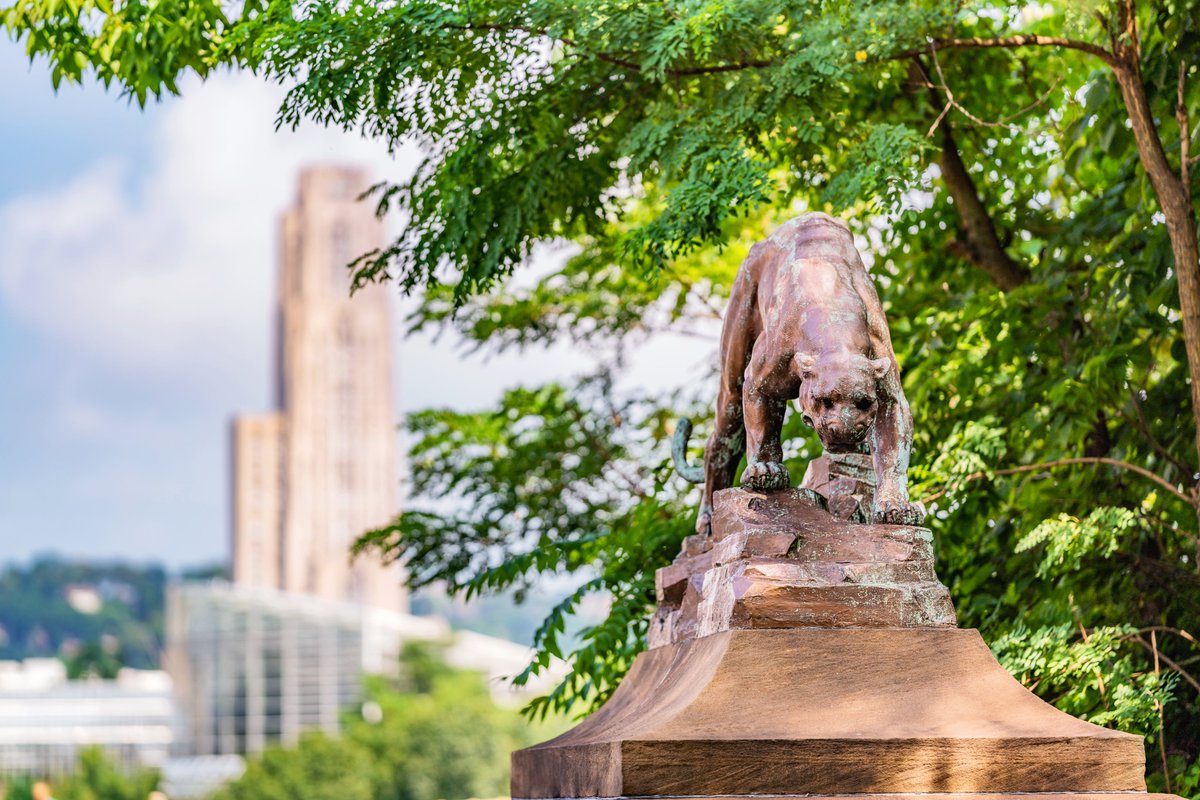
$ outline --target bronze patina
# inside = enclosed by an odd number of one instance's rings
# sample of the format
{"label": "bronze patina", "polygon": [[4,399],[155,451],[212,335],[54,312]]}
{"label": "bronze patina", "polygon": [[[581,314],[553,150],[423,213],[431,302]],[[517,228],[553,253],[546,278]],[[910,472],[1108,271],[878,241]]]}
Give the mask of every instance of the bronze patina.
{"label": "bronze patina", "polygon": [[788,401],[796,400],[806,423],[815,429],[827,453],[838,454],[869,450],[874,469],[874,494],[870,522],[916,525],[924,519],[924,508],[908,499],[907,474],[912,438],[912,417],[904,394],[882,304],[845,223],[822,213],[807,213],[788,222],[750,250],[735,279],[723,325],[720,347],[721,370],[714,429],[706,448],[703,469],[687,465],[683,456],[691,426],[683,420],[676,434],[675,460],[685,478],[705,485],[696,527],[704,535],[711,529],[713,492],[730,487],[743,454],[749,455],[741,486],[758,491],[786,489],[792,481],[783,461],[781,432]]}

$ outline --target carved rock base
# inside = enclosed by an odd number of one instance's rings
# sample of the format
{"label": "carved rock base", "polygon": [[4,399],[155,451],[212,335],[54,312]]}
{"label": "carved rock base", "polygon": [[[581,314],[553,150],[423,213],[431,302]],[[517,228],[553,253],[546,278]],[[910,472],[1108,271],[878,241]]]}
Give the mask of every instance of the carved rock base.
{"label": "carved rock base", "polygon": [[557,739],[513,753],[513,798],[595,798],[672,796],[849,795],[947,793],[1013,793],[1083,793],[1138,792],[1146,800],[1142,738],[1088,724],[1054,709],[1026,690],[999,666],[976,631],[952,629],[800,629],[735,630],[644,651],[606,706]]}
{"label": "carved rock base", "polygon": [[715,494],[711,538],[692,537],[673,564],[656,572],[658,610],[651,622],[647,641],[651,648],[732,629],[804,627],[953,627],[957,621],[948,591],[935,577],[930,531],[918,527],[858,524],[839,519],[817,506],[804,489],[765,493],[732,488]]}

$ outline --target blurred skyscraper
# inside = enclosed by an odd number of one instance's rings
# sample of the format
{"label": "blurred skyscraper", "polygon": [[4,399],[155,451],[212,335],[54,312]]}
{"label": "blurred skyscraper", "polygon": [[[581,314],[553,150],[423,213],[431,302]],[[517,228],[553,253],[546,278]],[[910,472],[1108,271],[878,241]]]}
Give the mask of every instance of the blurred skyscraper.
{"label": "blurred skyscraper", "polygon": [[232,429],[233,493],[233,577],[236,584],[267,587],[398,611],[407,610],[407,593],[399,567],[386,567],[370,554],[350,563],[349,546],[360,533],[388,522],[397,510],[396,429],[392,385],[392,313],[387,287],[374,284],[349,297],[351,259],[385,245],[385,232],[370,203],[356,201],[370,181],[362,170],[322,165],[302,171],[296,203],[281,219],[279,248],[276,410],[270,413],[237,416]]}

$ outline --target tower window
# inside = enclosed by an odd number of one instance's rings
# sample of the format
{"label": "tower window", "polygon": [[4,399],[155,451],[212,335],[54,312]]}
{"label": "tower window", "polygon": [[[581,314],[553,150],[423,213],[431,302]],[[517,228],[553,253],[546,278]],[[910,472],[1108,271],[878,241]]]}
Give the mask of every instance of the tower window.
{"label": "tower window", "polygon": [[334,286],[339,289],[344,289],[348,287],[350,282],[350,275],[347,266],[354,257],[351,248],[349,230],[345,223],[341,221],[336,221],[333,226],[331,233],[331,266]]}

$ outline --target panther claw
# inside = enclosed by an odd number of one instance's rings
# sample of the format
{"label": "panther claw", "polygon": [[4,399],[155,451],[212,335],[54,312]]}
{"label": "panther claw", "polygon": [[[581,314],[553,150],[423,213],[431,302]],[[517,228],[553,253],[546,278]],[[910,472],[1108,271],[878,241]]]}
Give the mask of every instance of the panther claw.
{"label": "panther claw", "polygon": [[922,503],[896,500],[886,500],[877,502],[872,517],[875,524],[903,525],[920,525],[926,517],[926,510]]}
{"label": "panther claw", "polygon": [[790,486],[790,476],[785,466],[778,462],[755,462],[748,465],[742,475],[741,482],[742,486],[748,489],[758,491],[768,491],[785,489]]}

